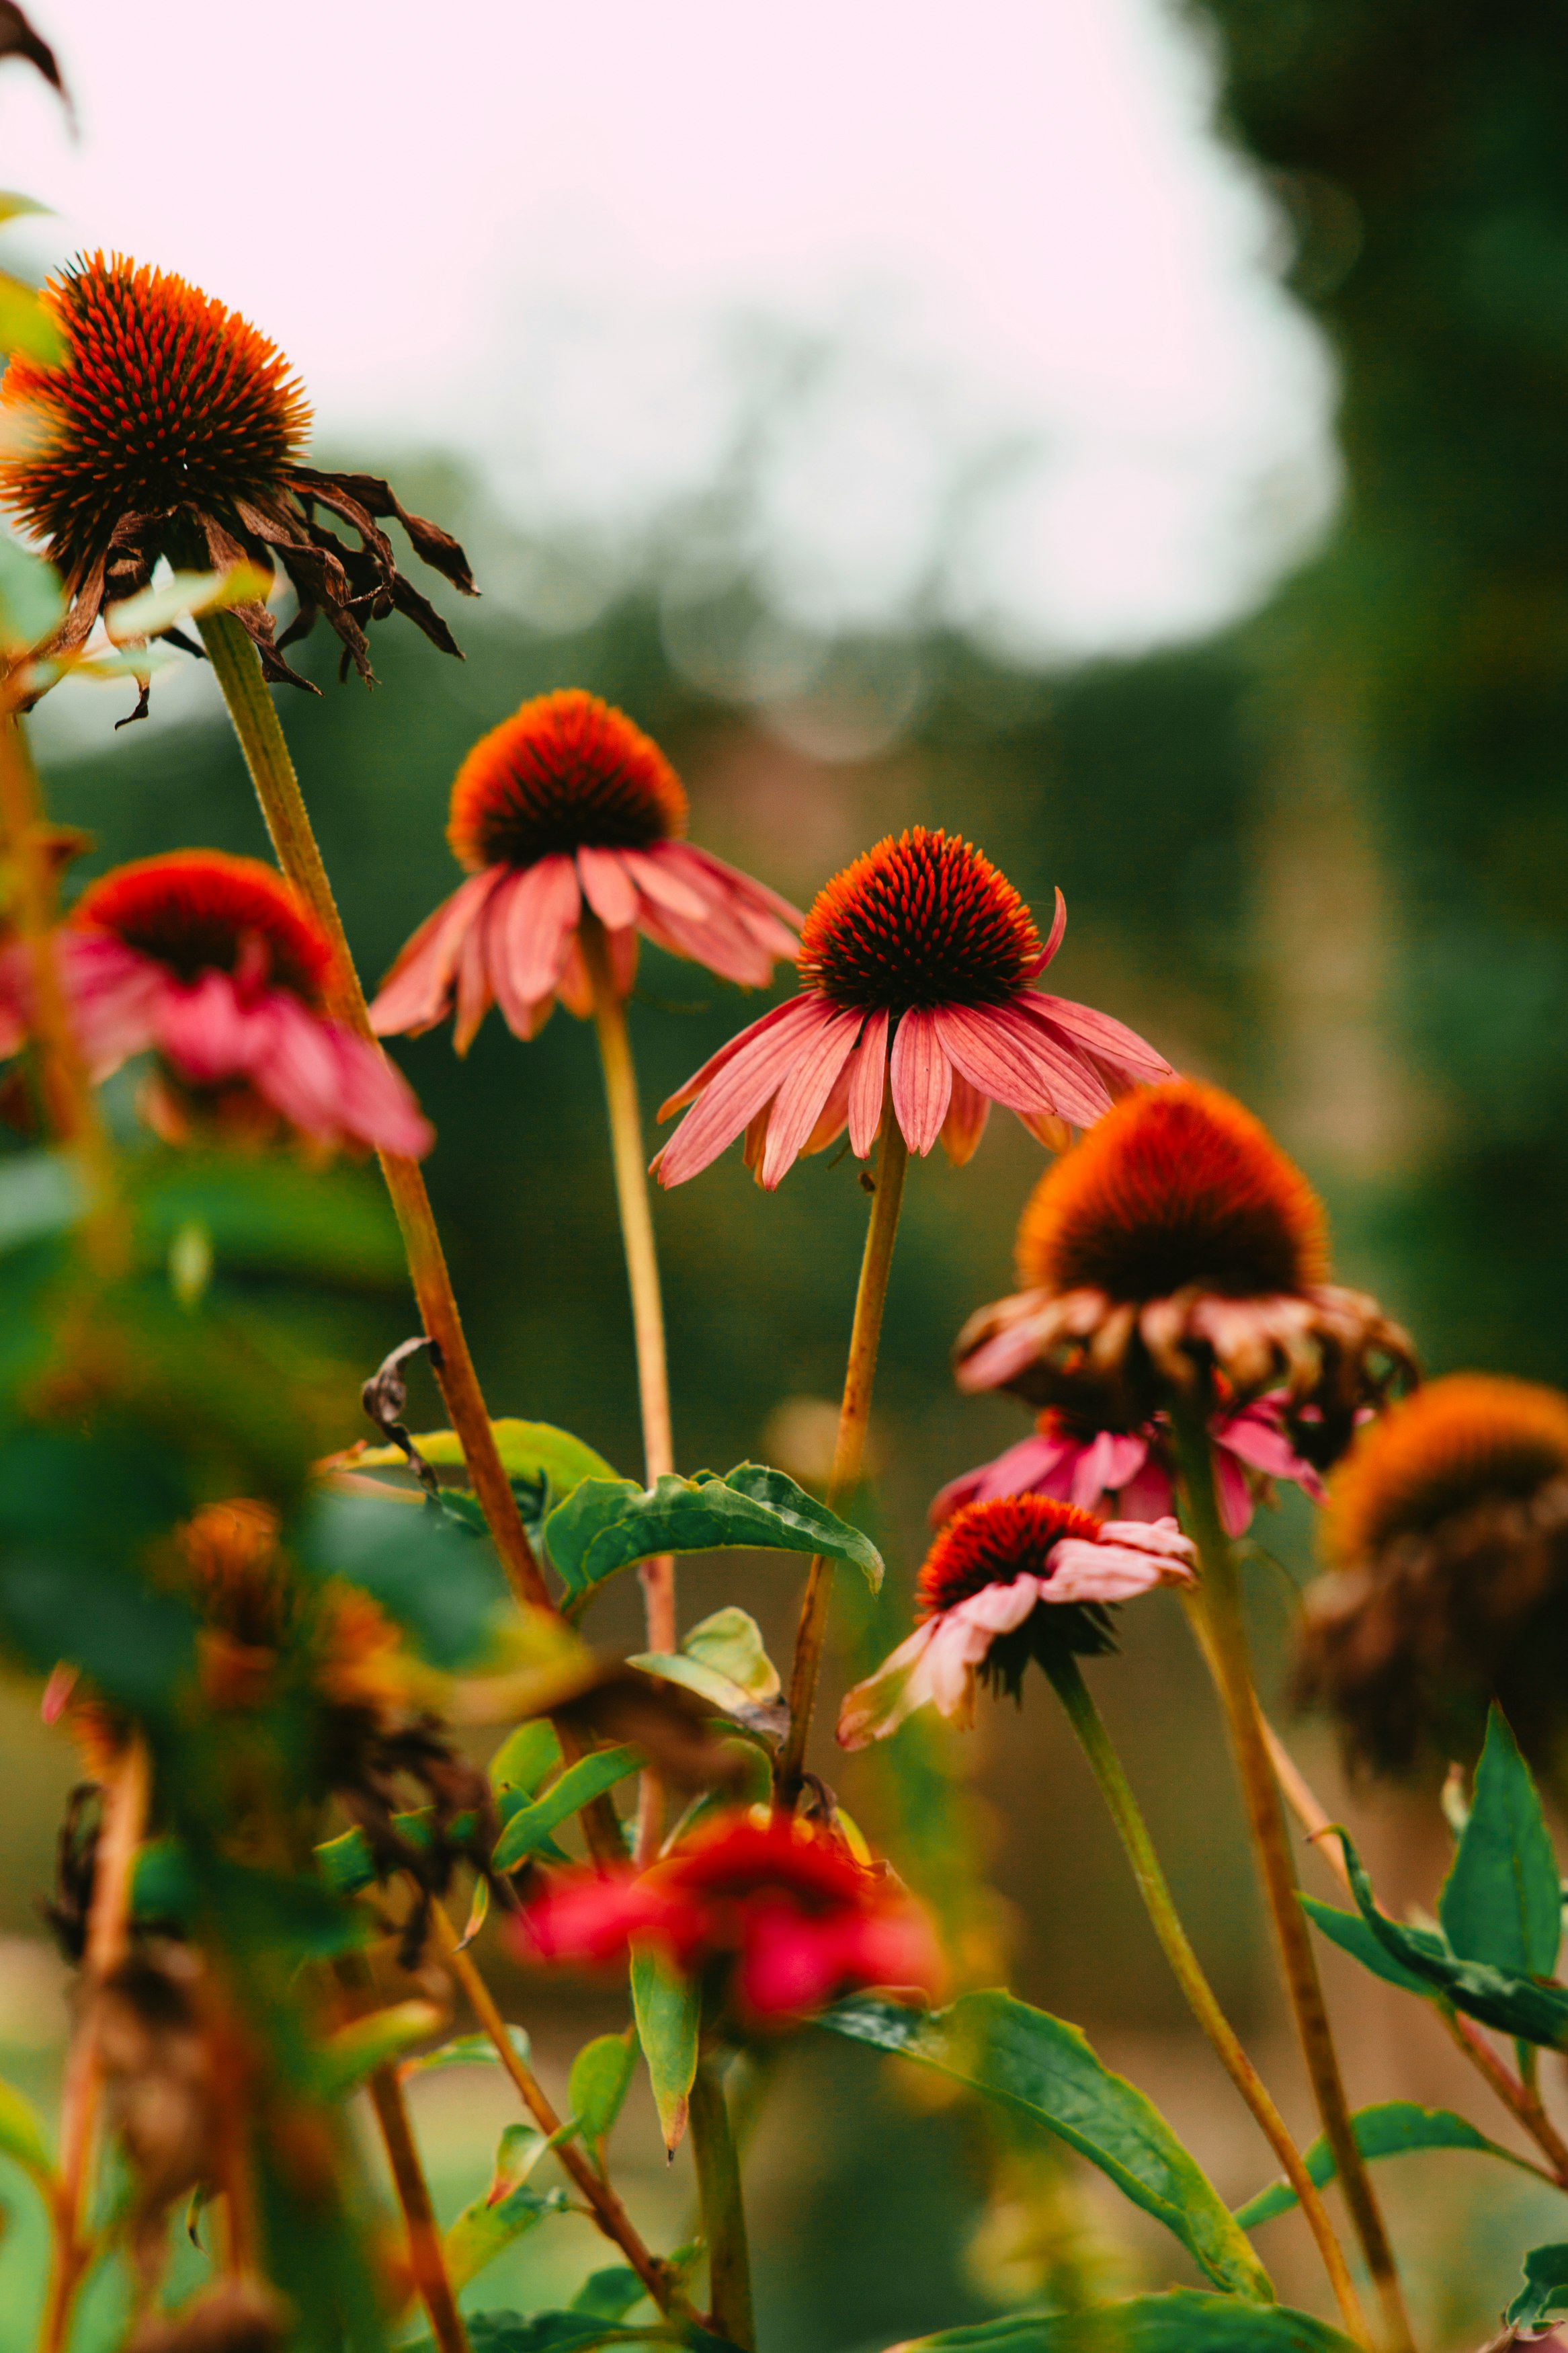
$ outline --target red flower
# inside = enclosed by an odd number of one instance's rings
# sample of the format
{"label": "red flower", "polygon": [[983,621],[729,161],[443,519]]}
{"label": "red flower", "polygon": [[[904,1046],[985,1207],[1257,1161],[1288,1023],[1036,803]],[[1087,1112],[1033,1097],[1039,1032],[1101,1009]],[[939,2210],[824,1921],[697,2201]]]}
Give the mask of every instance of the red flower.
{"label": "red flower", "polygon": [[1168,1079],[1171,1067],[1142,1039],[1111,1018],[1028,987],[1056,954],[1066,927],[1060,892],[1052,930],[1043,946],[1029,913],[1013,887],[973,846],[942,832],[918,828],[879,843],[823,888],[805,921],[799,952],[804,991],[735,1037],[661,1107],[660,1119],[696,1105],[653,1165],[667,1187],[696,1176],[745,1130],[747,1161],[772,1190],[801,1153],[822,1150],[847,1127],[852,1151],[867,1156],[878,1134],[888,1081],[904,1142],[923,1155],[941,1136],[951,1159],[961,1165],[974,1152],[994,1101],[1013,1109],[1045,1142],[1065,1143],[1063,1122],[1089,1125],[1131,1081]]}
{"label": "red flower", "polygon": [[1029,1493],[968,1504],[944,1526],[929,1551],[917,1582],[917,1629],[870,1677],[845,1695],[837,1729],[839,1744],[853,1750],[890,1734],[917,1708],[929,1703],[963,1728],[973,1724],[977,1683],[989,1680],[1016,1694],[1028,1659],[1056,1645],[1089,1652],[1113,1648],[1104,1607],[1163,1585],[1192,1583],[1194,1549],[1170,1516],[1154,1521],[1103,1522],[1089,1511],[1046,1495]]}
{"label": "red flower", "polygon": [[[427,1151],[434,1137],[406,1083],[380,1050],[327,1015],[324,1004],[333,978],[333,951],[288,881],[261,861],[194,849],[118,867],[88,887],[56,937],[56,951],[83,1050],[94,1078],[104,1078],[132,1056],[154,1049],[170,1081],[232,1123],[279,1116],[307,1136],[327,1143],[349,1142],[414,1157]],[[30,964],[15,947],[0,965],[0,1041],[13,1050],[26,1029],[30,1005]],[[165,1124],[178,1125],[184,1106],[164,1101]]]}
{"label": "red flower", "polygon": [[874,1986],[937,1991],[942,1972],[934,1936],[925,1914],[885,1871],[857,1862],[838,1837],[812,1824],[773,1817],[764,1823],[738,1813],[637,1876],[580,1873],[561,1881],[521,1915],[520,1933],[525,1953],[560,1961],[604,1961],[625,1950],[634,1937],[647,1936],[661,1945],[680,1969],[689,1974],[720,1973],[721,1998],[743,2018],[756,2022],[809,2013],[845,1992]]}
{"label": "red flower", "polygon": [[683,839],[688,800],[678,777],[658,745],[621,712],[584,691],[571,690],[536,697],[475,744],[460,769],[452,792],[448,840],[471,878],[426,920],[397,957],[371,1011],[380,1034],[420,1033],[456,1011],[455,1045],[465,1053],[493,1000],[516,1036],[536,1036],[559,997],[580,1018],[592,1011],[592,991],[577,939],[584,907],[605,925],[616,984],[629,992],[637,966],[637,934],[746,987],[767,986],[776,960],[795,958],[799,912],[763,886]]}

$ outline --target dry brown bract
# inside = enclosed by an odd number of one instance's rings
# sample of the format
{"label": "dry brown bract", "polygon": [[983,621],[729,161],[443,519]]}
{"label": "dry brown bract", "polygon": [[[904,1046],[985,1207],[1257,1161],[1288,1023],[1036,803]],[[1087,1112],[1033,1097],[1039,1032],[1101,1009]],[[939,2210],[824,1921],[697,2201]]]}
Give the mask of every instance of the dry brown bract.
{"label": "dry brown bract", "polygon": [[299,597],[298,615],[279,638],[265,604],[236,607],[269,678],[317,691],[285,660],[281,648],[305,636],[321,613],[342,641],[342,664],[372,682],[366,626],[398,610],[447,654],[460,651],[443,617],[402,573],[383,522],[397,520],[421,559],[467,595],[476,591],[463,548],[431,522],[405,511],[386,481],[366,474],[325,472],[302,462],[310,411],[302,388],[277,347],[237,314],[177,277],[101,253],[79,259],[48,282],[41,300],[65,342],[66,359],[55,367],[16,353],[0,386],[0,416],[12,430],[0,468],[0,504],[40,543],[68,588],[68,615],[44,653],[73,652],[83,645],[103,608],[147,587],[160,557],[181,568],[283,567]]}

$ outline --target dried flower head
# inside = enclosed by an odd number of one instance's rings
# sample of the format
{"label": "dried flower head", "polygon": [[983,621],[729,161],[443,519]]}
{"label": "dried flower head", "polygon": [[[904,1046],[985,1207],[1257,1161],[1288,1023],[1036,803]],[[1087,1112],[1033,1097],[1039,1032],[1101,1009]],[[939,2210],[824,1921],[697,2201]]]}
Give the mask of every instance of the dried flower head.
{"label": "dried flower head", "polygon": [[447,839],[470,878],[425,922],[399,955],[371,1011],[380,1034],[419,1033],[456,1012],[456,1049],[465,1052],[493,1001],[516,1036],[534,1037],[560,998],[579,1018],[592,1012],[593,990],[579,938],[584,920],[603,925],[609,972],[623,995],[634,983],[639,934],[743,987],[767,986],[777,960],[795,958],[800,913],[775,893],[686,839],[687,795],[660,748],[624,713],[579,689],[536,696],[472,747],[454,785]]}
{"label": "dried flower head", "polygon": [[852,1151],[866,1157],[877,1136],[889,1086],[900,1132],[910,1150],[927,1155],[940,1135],[951,1159],[962,1165],[975,1150],[994,1101],[1014,1110],[1042,1140],[1059,1146],[1070,1123],[1090,1125],[1133,1081],[1168,1079],[1171,1067],[1140,1038],[1109,1017],[1029,986],[1055,955],[1066,930],[1066,910],[1058,891],[1053,928],[1044,944],[1016,892],[977,849],[958,838],[920,827],[883,840],[824,886],[802,926],[800,961],[803,992],[735,1037],[660,1108],[661,1120],[689,1104],[695,1106],[653,1165],[667,1187],[696,1176],[744,1131],[747,1163],[772,1190],[801,1154],[823,1150],[847,1128]]}
{"label": "dried flower head", "polygon": [[1194,1551],[1172,1518],[1112,1523],[1055,1497],[1031,1492],[966,1504],[941,1529],[918,1576],[916,1593],[917,1629],[870,1677],[845,1696],[837,1732],[841,1746],[857,1749],[892,1732],[917,1708],[929,1703],[961,1726],[972,1725],[978,1685],[985,1682],[1017,1697],[1029,1659],[1047,1663],[1064,1653],[1095,1654],[1115,1647],[1106,1607],[1165,1583],[1191,1583]]}
{"label": "dried flower head", "polygon": [[1331,1571],[1308,1589],[1296,1680],[1301,1700],[1326,1707],[1339,1721],[1352,1758],[1376,1770],[1402,1774],[1428,1755],[1469,1757],[1479,1746],[1489,1702],[1500,1701],[1525,1750],[1550,1767],[1568,1730],[1559,1663],[1568,1634],[1568,1397],[1533,1384],[1480,1375],[1451,1375],[1419,1389],[1363,1430],[1332,1482],[1322,1539]]}
{"label": "dried flower head", "polygon": [[[337,979],[332,947],[286,878],[258,860],[190,849],[118,867],[88,887],[57,937],[57,961],[89,1068],[98,1079],[150,1049],[159,1056],[159,1082],[144,1100],[155,1124],[178,1139],[197,1121],[252,1136],[285,1125],[324,1145],[352,1144],[417,1157],[434,1140],[406,1083],[378,1048],[348,1029],[327,1011]],[[14,946],[0,955],[0,1045],[14,1051],[31,1026],[33,968],[30,957]]]}
{"label": "dried flower head", "polygon": [[[366,475],[321,473],[302,460],[311,415],[303,389],[279,349],[247,322],[178,277],[100,252],[79,259],[48,282],[42,300],[65,347],[58,366],[16,353],[0,386],[0,414],[16,427],[0,466],[0,505],[40,543],[65,580],[70,607],[49,651],[81,646],[105,606],[145,588],[160,557],[184,566],[282,565],[299,596],[299,615],[279,640],[264,605],[236,608],[270,678],[307,686],[281,654],[322,612],[363,679],[372,679],[365,625],[400,610],[445,652],[458,651],[445,621],[400,571],[381,522],[395,516],[421,558],[466,594],[475,586],[461,547],[432,523],[404,510],[386,482]],[[347,525],[353,544],[319,518]]]}
{"label": "dried flower head", "polygon": [[1321,1467],[1344,1451],[1359,1414],[1415,1370],[1409,1341],[1368,1296],[1329,1284],[1325,1219],[1310,1187],[1247,1111],[1215,1088],[1185,1081],[1130,1095],[1041,1178],[1021,1220],[1016,1256],[1023,1290],[973,1316],[958,1339],[958,1382],[968,1390],[1006,1386],[1036,1404],[1058,1404],[1106,1429],[1136,1430],[1174,1392],[1228,1410],[1279,1388],[1294,1451]]}

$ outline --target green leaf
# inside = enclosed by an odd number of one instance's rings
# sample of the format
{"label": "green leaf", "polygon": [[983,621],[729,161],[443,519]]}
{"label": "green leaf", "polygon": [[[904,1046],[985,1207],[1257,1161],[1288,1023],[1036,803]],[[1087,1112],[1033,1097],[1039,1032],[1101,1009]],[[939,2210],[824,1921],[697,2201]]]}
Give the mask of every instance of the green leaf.
{"label": "green leaf", "polygon": [[1562,1887],[1553,1849],[1536,1787],[1500,1708],[1493,1704],[1476,1778],[1470,1813],[1439,1902],[1439,1918],[1455,1955],[1531,1977],[1548,1977],[1554,1971],[1562,1931]]}
{"label": "green leaf", "polygon": [[[586,2313],[575,2311],[548,2311],[527,2316],[503,2312],[464,2314],[471,2353],[597,2353],[597,2348],[612,2347],[680,2347],[691,2353],[739,2353],[736,2348],[694,2323],[649,2322],[625,2327]],[[437,2353],[433,2340],[426,2336],[399,2353]]]}
{"label": "green leaf", "polygon": [[[1534,2171],[1527,2161],[1489,2139],[1464,2117],[1447,2110],[1427,2108],[1408,2101],[1390,2101],[1356,2111],[1352,2121],[1357,2147],[1367,2159],[1434,2149],[1460,2149],[1489,2154],[1526,2171]],[[1236,2212],[1240,2228],[1250,2231],[1296,2206],[1296,2193],[1288,2181],[1280,2180],[1267,2187]],[[1335,2162],[1325,2137],[1320,2136],[1301,2153],[1310,2178],[1320,2189],[1334,2178]]]}
{"label": "green leaf", "polygon": [[0,351],[8,353],[18,349],[47,367],[57,366],[65,355],[60,332],[41,304],[36,290],[8,273],[0,273]]}
{"label": "green leaf", "polygon": [[816,2024],[870,2046],[918,2061],[965,2084],[1048,2127],[1105,2172],[1132,2201],[1164,2223],[1216,2284],[1236,2295],[1268,2302],[1274,2295],[1269,2278],[1211,2182],[1152,2104],[1131,2083],[1104,2067],[1080,2031],[997,1989],[964,1994],[945,2011],[928,2015],[878,1998],[860,1997],[834,2005]]}
{"label": "green leaf", "polygon": [[633,1942],[630,1973],[632,1999],[638,2038],[646,2059],[667,2154],[672,2156],[686,2130],[690,2091],[697,2069],[701,2001],[700,1989],[696,1981],[675,1970],[658,1947],[638,1938]]}
{"label": "green leaf", "polygon": [[636,2044],[628,2034],[606,2034],[589,2042],[579,2051],[570,2071],[567,2100],[572,2116],[589,2144],[600,2142],[614,2126],[628,2091],[636,2065]]}
{"label": "green leaf", "polygon": [[550,1773],[558,1768],[562,1761],[561,1745],[552,1725],[543,1717],[521,1724],[507,1737],[489,1762],[489,1776],[492,1788],[499,1792],[513,1788],[531,1799]]}
{"label": "green leaf", "polygon": [[454,2290],[460,2290],[488,2264],[551,2214],[564,2211],[569,2203],[564,2192],[558,2189],[541,2192],[523,2182],[492,2201],[489,2194],[473,2201],[459,2214],[445,2235],[444,2249],[447,2272]]}
{"label": "green leaf", "polygon": [[641,1653],[632,1655],[626,1663],[691,1691],[725,1716],[763,1735],[775,1745],[788,1725],[787,1711],[776,1704],[765,1706],[756,1704],[741,1685],[701,1660],[677,1653]]}
{"label": "green leaf", "polygon": [[742,1690],[753,1701],[764,1705],[779,1698],[782,1687],[780,1673],[767,1654],[758,1624],[744,1609],[732,1606],[719,1609],[690,1629],[679,1646],[681,1655],[716,1671]]}
{"label": "green leaf", "polygon": [[551,1514],[544,1531],[547,1548],[565,1584],[568,1604],[580,1604],[606,1577],[639,1560],[662,1553],[688,1553],[735,1547],[804,1552],[852,1562],[862,1569],[874,1591],[880,1584],[884,1566],[876,1546],[780,1472],[744,1463],[721,1479],[703,1474],[690,1481],[666,1473],[648,1490],[630,1481],[589,1479]]}
{"label": "green leaf", "polygon": [[[1424,1999],[1435,1999],[1436,1989],[1428,1980],[1397,1962],[1358,1913],[1349,1913],[1310,1895],[1300,1894],[1299,1900],[1321,1934],[1382,1979]],[[1426,1937],[1435,1955],[1444,1951],[1444,1941],[1426,1931],[1411,1929],[1405,1932],[1414,1938]]]}
{"label": "green leaf", "polygon": [[302,1564],[319,1575],[341,1577],[367,1589],[407,1630],[426,1658],[441,1670],[457,1670],[475,1663],[486,1653],[506,1591],[491,1549],[435,1512],[368,1496],[335,1494],[313,1498],[301,1522],[297,1550]]}
{"label": "green leaf", "polygon": [[140,1922],[169,1924],[184,1930],[195,1919],[200,1908],[200,1892],[187,1852],[176,1836],[165,1835],[147,1841],[137,1852],[132,1871],[131,1905],[132,1915]]}
{"label": "green leaf", "polygon": [[317,2053],[317,2081],[325,2098],[341,2098],[358,2087],[380,2066],[402,2059],[416,2043],[427,2040],[443,2024],[443,2011],[428,2001],[411,1999],[355,2020],[333,2034]]}
{"label": "green leaf", "polygon": [[1526,2254],[1523,2264],[1525,2285],[1510,2305],[1504,2316],[1505,2325],[1521,2329],[1544,2329],[1555,2320],[1568,2316],[1568,2243],[1557,2242],[1536,2247]]}
{"label": "green leaf", "polygon": [[[500,2065],[500,2057],[488,2033],[475,2032],[458,2037],[428,2052],[422,2053],[405,2063],[403,2073],[409,2074],[477,2064]],[[508,2025],[507,2033],[515,2052],[525,2064],[530,2063],[531,2047],[528,2032],[519,2025]]]}
{"label": "green leaf", "polygon": [[1276,2305],[1259,2305],[1200,2291],[1178,2290],[1137,2297],[1079,2313],[1046,2316],[1017,2315],[947,2330],[889,2348],[889,2353],[1352,2353],[1352,2340],[1308,2314]]}
{"label": "green leaf", "polygon": [[[562,1500],[585,1478],[615,1480],[619,1476],[606,1461],[586,1443],[551,1424],[503,1417],[490,1424],[501,1462],[509,1477],[547,1482]],[[466,1462],[459,1440],[450,1429],[415,1434],[415,1443],[427,1461],[436,1468],[459,1468]],[[358,1460],[366,1467],[403,1467],[405,1460],[400,1448],[368,1449]]]}
{"label": "green leaf", "polygon": [[[0,1255],[69,1228],[85,1211],[87,1199],[77,1164],[63,1155],[42,1150],[20,1155],[0,1166]],[[0,565],[0,605],[8,591],[4,566]]]}
{"label": "green leaf", "polygon": [[1399,1926],[1378,1911],[1371,1883],[1349,1835],[1339,1831],[1352,1893],[1363,1918],[1389,1955],[1471,2017],[1521,2040],[1555,2048],[1568,2034],[1568,1992],[1537,1984],[1532,1978],[1511,1974],[1479,1961],[1460,1958],[1450,1952],[1446,1938]]}
{"label": "green leaf", "polygon": [[382,1291],[404,1278],[403,1247],[383,1188],[374,1176],[345,1166],[322,1171],[281,1159],[217,1152],[155,1153],[133,1168],[132,1187],[139,1247],[150,1261],[163,1261],[176,1235],[190,1225],[200,1226],[209,1235],[219,1270],[324,1280],[346,1290]]}
{"label": "green leaf", "polygon": [[265,600],[273,585],[270,575],[249,565],[237,565],[224,570],[192,573],[174,572],[166,582],[145,588],[129,598],[104,606],[102,617],[107,635],[114,645],[155,636],[183,617]]}
{"label": "green leaf", "polygon": [[639,2275],[626,2266],[611,2266],[592,2274],[573,2301],[571,2311],[618,2323],[647,2295]]}
{"label": "green leaf", "polygon": [[10,2084],[0,2080],[0,2153],[15,2160],[37,2182],[47,2184],[53,2180],[54,2168],[43,2126],[31,2104]]}
{"label": "green leaf", "polygon": [[591,1753],[566,1768],[541,1797],[521,1809],[509,1820],[493,1853],[493,1867],[499,1872],[510,1871],[529,1854],[540,1852],[558,1825],[640,1767],[644,1761],[642,1750],[628,1745]]}

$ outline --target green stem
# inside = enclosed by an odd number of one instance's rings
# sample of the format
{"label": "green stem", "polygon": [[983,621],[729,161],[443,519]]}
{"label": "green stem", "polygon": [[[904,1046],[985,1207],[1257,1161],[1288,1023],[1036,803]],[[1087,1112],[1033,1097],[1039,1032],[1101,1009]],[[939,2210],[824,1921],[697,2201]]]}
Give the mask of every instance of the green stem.
{"label": "green stem", "polygon": [[714,2330],[745,2353],[752,2353],[756,2344],[746,2227],[739,2168],[721,2077],[715,2059],[707,2056],[699,2063],[690,2094],[689,2121],[710,2271],[710,2322]]}
{"label": "green stem", "polygon": [[1392,2251],[1374,2190],[1357,2144],[1309,1931],[1299,1900],[1293,1858],[1255,1690],[1237,1562],[1219,1517],[1207,1430],[1200,1411],[1178,1398],[1173,1409],[1184,1495],[1201,1567],[1200,1584],[1190,1607],[1227,1724],[1261,1883],[1272,1918],[1282,1975],[1320,2114],[1355,2231],[1382,2306],[1384,2340],[1394,2353],[1410,2353],[1412,2336]]}
{"label": "green stem", "polygon": [[[416,1161],[383,1152],[380,1163],[400,1227],[424,1331],[440,1349],[437,1377],[474,1487],[505,1572],[520,1602],[531,1607],[552,1607],[502,1463],[466,1339],[424,1178]],[[301,894],[335,950],[339,973],[336,1011],[362,1038],[377,1046],[363,991],[285,738],[254,648],[240,624],[227,613],[208,613],[199,622],[201,635],[241,746],[280,867]]]}
{"label": "green stem", "polygon": [[[624,1000],[614,980],[605,927],[591,911],[584,910],[578,934],[593,992],[595,1019],[604,1078],[617,1203],[632,1304],[647,1483],[675,1469],[664,1316],[637,1091]],[[665,1555],[641,1566],[649,1650],[667,1654],[677,1648],[674,1559]]]}
{"label": "green stem", "polygon": [[1075,1658],[1065,1651],[1046,1667],[1107,1804],[1154,1931],[1194,2016],[1269,2144],[1294,2191],[1316,2242],[1347,2328],[1362,2342],[1367,2342],[1365,2322],[1343,2254],[1323,2201],[1277,2107],[1225,2015],[1185,1934],[1135,1796]]}
{"label": "green stem", "polygon": [[[879,1142],[874,1194],[859,1279],[834,1455],[826,1493],[828,1508],[837,1510],[853,1493],[860,1478],[887,1291],[908,1164],[908,1147],[894,1113],[890,1078],[886,1090]],[[792,1805],[799,1791],[826,1629],[834,1563],[816,1556],[811,1563],[800,1616],[788,1697],[791,1723],[774,1773],[781,1801]]]}

